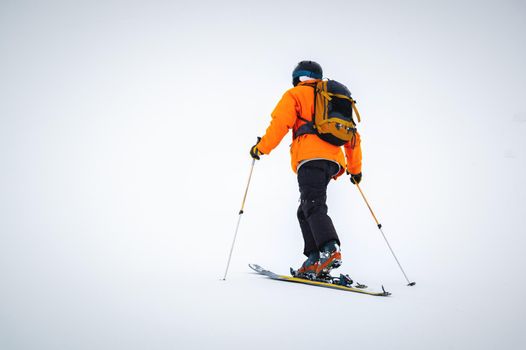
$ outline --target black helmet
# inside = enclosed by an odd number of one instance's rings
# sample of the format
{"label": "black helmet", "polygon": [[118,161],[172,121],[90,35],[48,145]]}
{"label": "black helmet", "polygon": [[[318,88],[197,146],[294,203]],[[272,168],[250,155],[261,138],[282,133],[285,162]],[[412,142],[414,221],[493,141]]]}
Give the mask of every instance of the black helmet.
{"label": "black helmet", "polygon": [[293,71],[292,75],[293,81],[293,85],[296,86],[299,82],[299,77],[303,76],[307,76],[316,79],[322,79],[323,75],[322,67],[317,63],[313,61],[300,61],[296,67]]}

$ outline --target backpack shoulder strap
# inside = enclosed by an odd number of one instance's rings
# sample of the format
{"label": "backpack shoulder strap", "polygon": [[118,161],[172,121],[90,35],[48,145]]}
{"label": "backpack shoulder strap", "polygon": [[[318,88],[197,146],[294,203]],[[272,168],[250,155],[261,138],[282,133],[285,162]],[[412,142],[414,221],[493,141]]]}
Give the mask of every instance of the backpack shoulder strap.
{"label": "backpack shoulder strap", "polygon": [[303,84],[303,86],[308,86],[313,88],[314,92],[314,104],[313,113],[310,120],[305,119],[300,115],[296,115],[298,116],[296,117],[305,122],[305,123],[298,128],[293,134],[293,138],[295,139],[300,136],[302,135],[309,134],[314,134],[316,133],[316,129],[314,125],[314,120],[316,108],[316,104],[317,84],[319,83],[311,83],[309,84]]}

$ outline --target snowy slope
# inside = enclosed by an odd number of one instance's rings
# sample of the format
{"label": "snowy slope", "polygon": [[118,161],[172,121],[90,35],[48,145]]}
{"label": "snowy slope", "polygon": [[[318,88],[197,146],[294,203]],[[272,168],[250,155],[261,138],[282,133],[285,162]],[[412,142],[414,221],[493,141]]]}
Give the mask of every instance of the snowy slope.
{"label": "snowy slope", "polygon": [[[373,2],[341,1],[324,6],[322,20],[331,25],[307,26],[320,2],[200,2],[192,5],[175,1],[110,2],[1,2],[0,14],[0,349],[317,349],[323,346],[369,349],[520,349],[526,346],[523,327],[526,304],[523,297],[525,256],[526,136],[525,4],[519,1]],[[326,76],[348,84],[361,112],[364,159],[363,188],[407,274],[418,285],[408,288],[358,192],[344,177],[329,185],[329,210],[342,239],[343,271],[374,288],[383,284],[394,295],[382,298],[273,281],[251,272],[247,265],[254,262],[281,274],[302,263],[302,240],[295,217],[298,195],[288,156],[289,135],[272,154],[257,161],[227,281],[222,279],[251,162],[247,150],[265,130],[271,112],[282,93],[290,87],[290,73],[297,61],[308,58],[322,63]]]}

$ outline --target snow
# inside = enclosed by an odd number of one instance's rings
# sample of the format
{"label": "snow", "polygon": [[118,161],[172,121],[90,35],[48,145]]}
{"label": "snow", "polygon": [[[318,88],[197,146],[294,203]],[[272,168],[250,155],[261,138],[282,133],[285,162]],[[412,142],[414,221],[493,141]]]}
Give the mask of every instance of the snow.
{"label": "snow", "polygon": [[[524,298],[526,187],[525,61],[526,7],[521,1],[364,2],[342,1],[320,7],[320,2],[222,2],[118,1],[101,2],[31,1],[1,2],[0,11],[0,349],[314,349],[327,346],[370,349],[520,349],[526,347],[523,328],[526,305]],[[280,274],[302,263],[302,240],[295,217],[298,196],[296,180],[289,166],[289,135],[274,152],[256,163],[227,280],[222,280],[250,167],[249,148],[264,131],[277,100],[290,85],[290,73],[297,61],[308,58],[322,63],[326,76],[349,84],[363,119],[364,178],[362,187],[404,269],[417,286],[408,287],[358,191],[344,178],[329,184],[329,211],[341,236],[344,264],[339,270],[376,289],[383,285],[394,295],[382,298],[275,281],[251,272],[247,263],[255,263]]]}

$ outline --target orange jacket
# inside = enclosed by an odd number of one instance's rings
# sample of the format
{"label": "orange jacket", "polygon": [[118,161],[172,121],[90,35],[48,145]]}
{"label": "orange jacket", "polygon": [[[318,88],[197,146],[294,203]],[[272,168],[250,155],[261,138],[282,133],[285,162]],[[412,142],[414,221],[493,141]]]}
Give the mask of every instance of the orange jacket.
{"label": "orange jacket", "polygon": [[[300,116],[307,120],[311,120],[314,112],[314,92],[312,86],[305,86],[305,84],[315,82],[315,80],[310,80],[301,83],[286,92],[272,113],[272,119],[270,124],[257,147],[261,153],[268,154],[279,144],[291,128],[294,132],[306,122],[297,117]],[[325,159],[334,161],[340,164],[341,168],[339,173],[334,177],[335,179],[343,173],[345,169],[352,174],[357,174],[361,172],[362,155],[360,141],[360,136],[357,132],[355,146],[353,148],[349,142],[343,146],[345,151],[345,158],[341,147],[333,145],[324,141],[315,134],[306,134],[293,139],[290,150],[291,156],[291,165],[294,172],[297,172],[297,167],[302,161],[312,159]]]}

